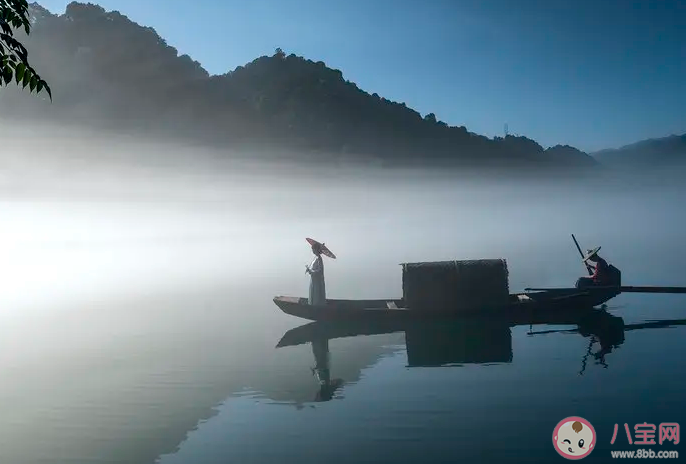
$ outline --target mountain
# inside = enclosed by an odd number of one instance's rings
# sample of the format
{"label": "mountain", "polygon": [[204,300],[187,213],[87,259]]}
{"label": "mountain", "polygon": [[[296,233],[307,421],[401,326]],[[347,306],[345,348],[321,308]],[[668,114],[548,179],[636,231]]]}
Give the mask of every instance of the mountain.
{"label": "mountain", "polygon": [[430,114],[424,116],[407,106],[364,91],[345,79],[341,71],[278,49],[273,56],[262,56],[223,75],[211,75],[187,55],[181,55],[151,28],[140,26],[118,12],[108,12],[96,5],[72,2],[63,15],[54,15],[36,3],[31,6],[33,28],[30,36],[18,35],[28,48],[31,62],[53,89],[53,103],[13,88],[4,88],[0,94],[2,113],[18,118],[40,118],[63,123],[88,124],[108,129],[188,139],[223,147],[259,149],[295,153],[304,158],[325,160],[352,157],[392,164],[417,163],[428,165],[453,164],[460,166],[586,168],[598,165],[592,157],[571,147],[561,146],[545,149],[530,138],[510,136],[490,138],[469,132],[465,127],[451,127]]}
{"label": "mountain", "polygon": [[628,169],[653,169],[679,167],[686,167],[686,134],[680,136],[676,135],[662,138],[645,140],[616,149],[608,149],[599,151],[592,154],[599,162],[610,167]]}

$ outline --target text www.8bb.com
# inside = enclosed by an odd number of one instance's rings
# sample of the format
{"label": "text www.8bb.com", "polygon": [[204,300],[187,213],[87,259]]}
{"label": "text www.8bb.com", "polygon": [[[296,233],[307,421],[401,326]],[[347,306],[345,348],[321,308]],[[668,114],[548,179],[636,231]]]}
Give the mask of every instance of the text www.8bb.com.
{"label": "text www.8bb.com", "polygon": [[612,458],[622,458],[665,459],[678,459],[678,451],[661,451],[657,452],[653,450],[638,449],[640,450],[628,451],[611,451]]}

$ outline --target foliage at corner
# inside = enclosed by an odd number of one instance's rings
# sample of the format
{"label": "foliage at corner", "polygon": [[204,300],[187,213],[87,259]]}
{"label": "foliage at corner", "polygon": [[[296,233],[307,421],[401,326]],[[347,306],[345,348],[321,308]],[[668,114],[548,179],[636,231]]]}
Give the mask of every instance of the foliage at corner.
{"label": "foliage at corner", "polygon": [[24,45],[14,37],[14,29],[22,29],[28,35],[31,29],[31,24],[28,11],[29,7],[27,0],[0,0],[0,85],[9,85],[14,81],[24,89],[28,86],[31,92],[39,93],[44,90],[52,98],[50,87],[38,74],[28,62],[28,52]]}

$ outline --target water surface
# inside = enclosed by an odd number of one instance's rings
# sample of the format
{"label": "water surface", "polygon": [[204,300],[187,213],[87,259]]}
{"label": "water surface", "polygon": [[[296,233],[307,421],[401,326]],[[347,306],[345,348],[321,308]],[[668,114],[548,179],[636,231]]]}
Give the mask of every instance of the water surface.
{"label": "water surface", "polygon": [[[639,285],[684,285],[686,216],[675,192],[590,192],[569,187],[520,188],[507,181],[479,186],[476,182],[385,177],[336,179],[294,174],[289,182],[270,173],[224,176],[208,169],[184,176],[175,171],[157,177],[133,169],[129,180],[99,184],[87,176],[47,185],[34,178],[22,194],[14,176],[3,185],[0,224],[0,370],[0,463],[106,463],[429,462],[532,462],[561,460],[551,445],[552,429],[563,417],[578,415],[590,420],[598,432],[599,443],[588,462],[609,458],[609,449],[632,449],[610,443],[613,424],[684,422],[684,328],[629,328],[647,320],[686,319],[686,299],[680,295],[621,295],[608,308],[627,328],[603,357],[597,335],[559,332],[529,335],[530,326],[495,328],[490,332],[447,326],[437,347],[430,332],[392,333],[329,340],[330,374],[342,384],[328,395],[320,389],[312,343],[275,348],[287,331],[307,322],[282,314],[271,301],[274,294],[306,295],[308,282],[303,268],[311,259],[304,237],[324,239],[340,259],[325,262],[328,295],[343,298],[380,298],[401,296],[400,261],[505,257],[509,262],[511,290],[532,286],[569,286],[584,269],[569,234],[574,232],[585,248],[601,244],[606,257],[623,270],[624,283]],[[533,331],[575,328],[534,326]]]}

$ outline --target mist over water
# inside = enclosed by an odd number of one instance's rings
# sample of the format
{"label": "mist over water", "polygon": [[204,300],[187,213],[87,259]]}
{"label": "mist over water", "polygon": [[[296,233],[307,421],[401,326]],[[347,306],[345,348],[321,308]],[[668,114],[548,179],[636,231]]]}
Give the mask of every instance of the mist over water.
{"label": "mist over water", "polygon": [[[300,355],[272,349],[285,330],[301,323],[280,313],[270,300],[275,294],[306,296],[308,281],[303,268],[312,258],[304,237],[325,241],[339,258],[325,262],[329,298],[377,298],[402,296],[400,262],[506,257],[512,292],[531,286],[571,286],[584,270],[569,234],[574,233],[584,248],[602,245],[605,257],[622,270],[626,285],[685,285],[686,188],[682,185],[639,185],[634,180],[543,180],[509,175],[481,177],[478,173],[332,166],[312,167],[251,161],[245,152],[238,161],[212,149],[53,128],[28,135],[3,124],[0,160],[0,368],[5,379],[0,385],[0,448],[11,462],[153,462],[158,455],[172,453],[198,422],[216,414],[210,409],[236,392],[274,387],[273,397],[309,402],[308,394],[297,393],[302,359],[310,355],[306,346]],[[340,343],[339,347],[356,347],[354,358],[370,365],[387,350],[371,340]]]}
{"label": "mist over water", "polygon": [[[282,280],[309,259],[305,235],[325,240],[341,257],[327,268],[330,292],[347,294],[353,290],[338,283],[373,267],[390,279],[381,290],[397,292],[389,282],[398,282],[399,262],[490,257],[507,257],[516,283],[518,266],[559,269],[559,279],[568,279],[580,270],[569,234],[576,233],[583,246],[603,245],[609,256],[644,258],[648,252],[669,261],[684,255],[678,240],[686,230],[686,215],[681,204],[686,187],[642,188],[631,182],[609,186],[608,181],[536,180],[513,177],[481,177],[473,173],[345,167],[313,167],[233,161],[207,149],[92,135],[66,132],[59,138],[10,139],[2,153],[2,209],[0,239],[3,258],[4,299],[10,287],[16,299],[47,297],[50,288],[75,295],[147,287],[155,282],[166,288],[170,280],[200,282],[221,281],[258,272],[263,279]],[[374,295],[376,285],[365,284],[357,292]],[[638,258],[626,271],[641,265]],[[27,291],[39,284],[40,292]]]}

